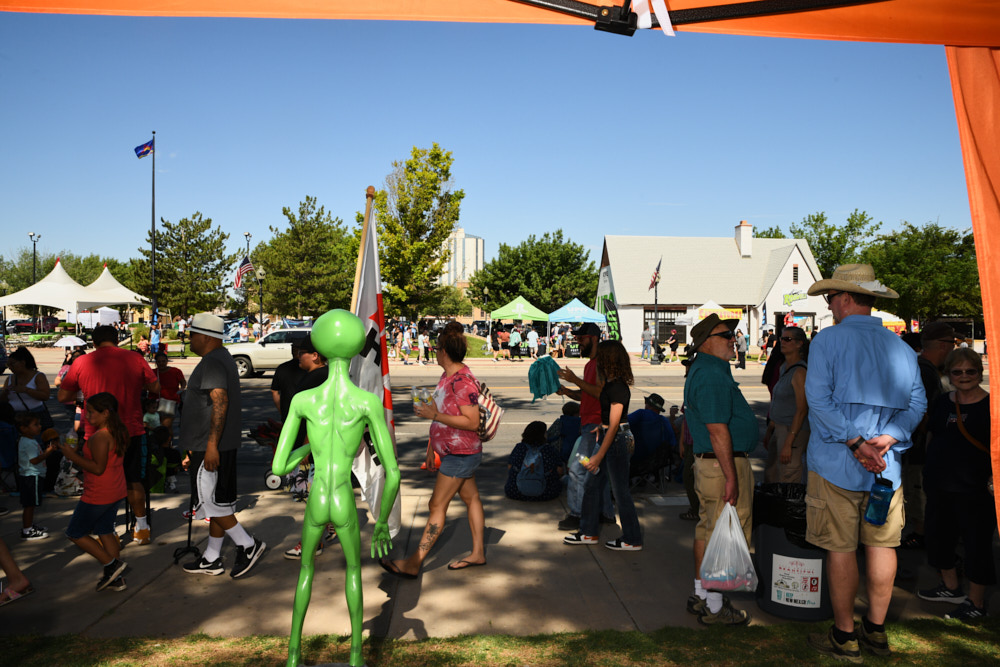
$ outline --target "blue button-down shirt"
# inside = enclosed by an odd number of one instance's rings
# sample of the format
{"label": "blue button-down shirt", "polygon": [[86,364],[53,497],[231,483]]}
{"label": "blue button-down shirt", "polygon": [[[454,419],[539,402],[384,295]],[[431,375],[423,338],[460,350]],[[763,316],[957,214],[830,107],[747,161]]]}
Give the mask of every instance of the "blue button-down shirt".
{"label": "blue button-down shirt", "polygon": [[867,440],[879,435],[890,435],[898,441],[884,456],[886,468],[881,474],[898,490],[901,479],[900,457],[911,445],[911,435],[926,411],[926,399],[916,358],[909,346],[896,335],[882,326],[881,320],[873,316],[851,315],[835,326],[820,331],[810,345],[806,388],[811,432],[807,453],[808,470],[816,472],[831,484],[846,490],[869,491],[876,476],[864,469],[847,446],[847,442],[860,436]]}

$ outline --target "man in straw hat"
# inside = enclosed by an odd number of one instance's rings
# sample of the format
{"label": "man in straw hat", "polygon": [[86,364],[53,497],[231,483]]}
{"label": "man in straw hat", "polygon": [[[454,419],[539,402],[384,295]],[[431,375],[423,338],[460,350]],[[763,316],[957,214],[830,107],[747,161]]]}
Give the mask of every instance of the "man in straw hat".
{"label": "man in straw hat", "polygon": [[[878,473],[898,491],[901,479],[901,455],[911,444],[911,435],[926,411],[926,398],[916,358],[909,346],[871,314],[876,298],[898,299],[898,294],[878,281],[870,264],[850,264],[837,267],[832,278],[821,280],[810,286],[809,295],[824,295],[837,325],[820,330],[811,345],[806,387],[811,433],[808,446],[807,541],[827,550],[827,574],[835,624],[827,634],[811,634],[808,643],[823,654],[860,663],[862,648],[877,655],[891,655],[884,626],[896,571],[896,552],[904,522],[902,493],[893,493],[885,524],[875,526],[864,519],[870,491]],[[868,610],[856,627],[853,611],[859,582],[856,552],[859,543],[865,545]]]}
{"label": "man in straw hat", "polygon": [[691,349],[696,355],[690,365],[684,388],[687,424],[693,439],[695,489],[700,502],[699,516],[693,548],[695,564],[694,594],[688,598],[687,608],[703,625],[746,625],[750,619],[748,611],[735,609],[721,593],[704,589],[699,575],[706,547],[725,502],[734,505],[740,518],[745,538],[749,541],[752,523],[753,473],[748,456],[760,438],[756,417],[733,378],[729,362],[735,357],[735,330],[739,319],[722,320],[713,313],[693,327]]}

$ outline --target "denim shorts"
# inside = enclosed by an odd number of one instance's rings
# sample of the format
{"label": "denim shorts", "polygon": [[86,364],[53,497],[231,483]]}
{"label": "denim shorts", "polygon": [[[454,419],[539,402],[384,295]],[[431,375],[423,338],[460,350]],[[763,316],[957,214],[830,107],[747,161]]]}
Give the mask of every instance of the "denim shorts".
{"label": "denim shorts", "polygon": [[65,533],[71,539],[78,539],[90,535],[106,535],[115,533],[115,522],[118,508],[121,501],[103,505],[95,505],[81,501],[78,502]]}
{"label": "denim shorts", "polygon": [[480,465],[483,453],[479,453],[466,455],[454,454],[449,454],[442,457],[439,472],[449,477],[466,479],[472,477]]}

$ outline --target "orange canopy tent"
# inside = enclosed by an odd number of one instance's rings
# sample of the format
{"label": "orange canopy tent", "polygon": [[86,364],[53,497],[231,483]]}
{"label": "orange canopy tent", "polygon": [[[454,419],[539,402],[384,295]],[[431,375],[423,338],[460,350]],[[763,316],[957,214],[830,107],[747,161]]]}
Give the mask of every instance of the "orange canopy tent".
{"label": "orange canopy tent", "polygon": [[[994,248],[1000,241],[1000,23],[997,0],[757,0],[736,3],[723,0],[666,0],[671,23],[676,30],[775,37],[907,43],[940,44],[946,47],[969,193],[988,340],[997,341],[1000,292],[992,289],[1000,277]],[[1,11],[20,12],[178,17],[234,17],[520,23],[589,25],[621,7],[601,7],[573,0],[17,0],[0,0]],[[1000,429],[992,438],[993,468],[1000,471]],[[1000,424],[1000,401],[991,405],[993,423]]]}

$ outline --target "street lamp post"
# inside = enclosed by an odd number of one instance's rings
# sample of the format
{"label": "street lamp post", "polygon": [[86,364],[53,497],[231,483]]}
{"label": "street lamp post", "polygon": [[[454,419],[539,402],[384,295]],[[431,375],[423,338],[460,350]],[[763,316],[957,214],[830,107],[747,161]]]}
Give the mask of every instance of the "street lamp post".
{"label": "street lamp post", "polygon": [[[37,243],[40,239],[40,235],[30,231],[28,234],[33,244],[33,266],[32,285],[37,281],[36,275],[37,259]],[[34,329],[35,333],[39,333],[39,327],[40,307],[36,304],[36,313],[34,325]]]}
{"label": "street lamp post", "polygon": [[[4,305],[2,309],[2,325],[3,329],[0,332],[0,337],[5,336],[7,323],[6,318],[6,306]],[[0,290],[2,290],[2,295],[5,296],[7,295],[9,287],[8,283],[4,280],[5,281],[0,281]]]}
{"label": "street lamp post", "polygon": [[487,311],[488,306],[489,288],[484,286],[483,290],[483,294],[484,314],[487,318],[488,327],[487,336],[488,345],[490,345],[489,341],[491,340],[491,330],[492,320]]}
{"label": "street lamp post", "polygon": [[[252,325],[250,319],[250,299],[249,288],[247,285],[245,288],[246,303],[247,323],[248,329],[249,327],[252,333]],[[247,248],[246,256],[249,260],[250,248],[250,241],[252,237],[251,232],[245,232],[244,235],[246,240]],[[261,326],[261,333],[262,331],[262,324]]]}

